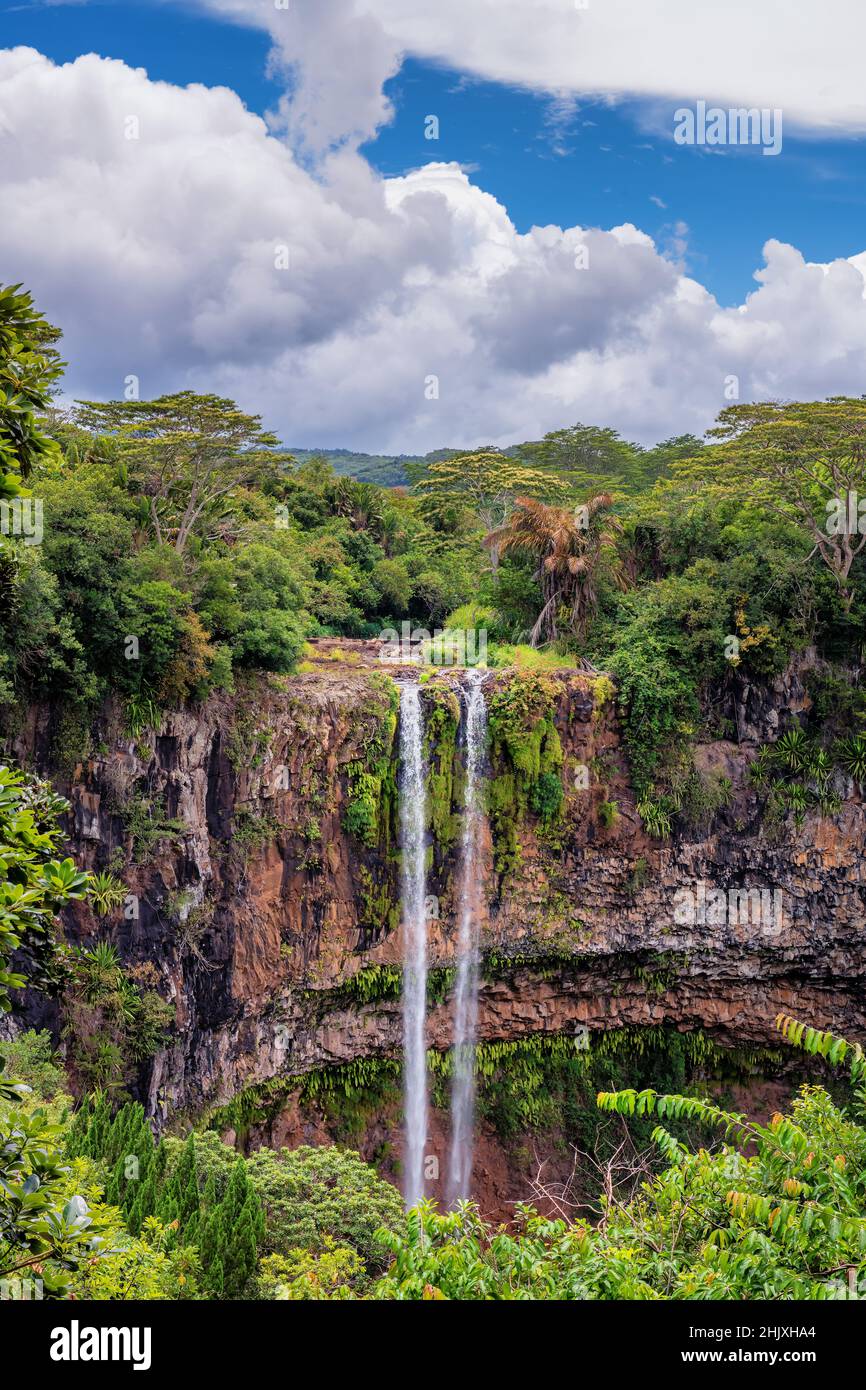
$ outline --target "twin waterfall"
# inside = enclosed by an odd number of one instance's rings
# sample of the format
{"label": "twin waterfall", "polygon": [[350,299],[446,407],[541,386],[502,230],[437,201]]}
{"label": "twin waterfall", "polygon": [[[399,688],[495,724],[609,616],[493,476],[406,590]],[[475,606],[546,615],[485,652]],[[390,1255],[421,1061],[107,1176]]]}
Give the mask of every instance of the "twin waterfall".
{"label": "twin waterfall", "polygon": [[475,1052],[478,996],[478,935],[481,907],[481,882],[480,842],[483,819],[480,781],[483,768],[486,736],[486,708],[482,687],[483,673],[474,670],[464,691],[465,715],[465,814],[461,847],[459,905],[458,957],[454,1012],[454,1051],[452,1081],[451,1131],[447,1195],[450,1203],[469,1196],[473,1153],[475,1082]]}
{"label": "twin waterfall", "polygon": [[[428,1108],[426,1054],[427,930],[427,850],[425,831],[427,816],[424,753],[424,722],[418,683],[407,683],[401,686],[399,754],[400,829],[404,947],[403,1002],[405,1149],[404,1158],[404,1191],[407,1208],[416,1204],[424,1194],[424,1170],[428,1128]],[[484,819],[481,782],[484,764],[487,722],[481,671],[472,669],[463,688],[463,737],[465,768],[465,801],[458,873],[458,925],[451,1110],[451,1140],[447,1179],[447,1197],[450,1204],[469,1196],[473,1153],[475,1082],[475,1054],[479,965],[478,939],[482,900],[482,869],[480,849]]]}
{"label": "twin waterfall", "polygon": [[403,990],[405,1157],[405,1195],[407,1206],[413,1206],[423,1196],[424,1158],[428,1121],[425,1018],[427,977],[426,846],[425,842],[426,794],[423,748],[423,718],[418,684],[407,684],[401,688],[399,745],[400,763],[399,790],[403,920],[405,938]]}

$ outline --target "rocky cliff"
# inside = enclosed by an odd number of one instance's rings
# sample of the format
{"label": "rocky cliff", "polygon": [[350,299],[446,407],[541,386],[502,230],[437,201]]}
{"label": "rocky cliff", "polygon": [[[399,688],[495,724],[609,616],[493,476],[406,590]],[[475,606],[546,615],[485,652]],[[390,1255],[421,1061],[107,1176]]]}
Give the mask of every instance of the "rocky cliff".
{"label": "rocky cliff", "polygon": [[[158,990],[176,1011],[168,1043],[142,1070],[139,1085],[150,1112],[160,1118],[217,1107],[251,1085],[357,1059],[396,1057],[400,1049],[398,854],[396,839],[396,674],[374,661],[364,644],[324,645],[294,678],[260,678],[234,695],[164,717],[159,729],[130,736],[107,709],[88,757],[58,782],[71,798],[71,850],[89,867],[113,866],[130,893],[123,908],[100,920],[84,907],[67,925],[72,940],[111,939],[129,968],[149,962]],[[726,792],[698,825],[667,840],[648,839],[636,811],[608,680],[562,670],[540,678],[491,671],[487,700],[500,696],[490,772],[491,832],[487,850],[479,1038],[489,1041],[663,1024],[703,1030],[722,1045],[770,1045],[775,1013],[784,1010],[844,1033],[866,1033],[864,809],[852,786],[837,815],[767,828],[745,770],[759,740],[774,734],[807,699],[796,671],[770,691],[737,690],[739,742],[698,747],[696,761]],[[431,1048],[446,1049],[450,1039],[448,976],[456,934],[453,888],[461,793],[458,674],[443,670],[424,682],[431,768],[430,940],[434,990],[428,1030]],[[50,711],[33,709],[14,746],[21,762],[46,768],[52,733]],[[547,768],[563,787],[563,803],[549,815],[533,791]],[[761,905],[730,890],[776,893]]]}

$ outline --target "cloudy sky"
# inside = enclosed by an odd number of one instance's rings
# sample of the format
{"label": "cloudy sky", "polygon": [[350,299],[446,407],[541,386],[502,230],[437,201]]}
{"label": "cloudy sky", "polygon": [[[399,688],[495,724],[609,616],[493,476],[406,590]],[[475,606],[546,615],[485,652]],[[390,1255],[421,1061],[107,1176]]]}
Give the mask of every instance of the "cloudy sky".
{"label": "cloudy sky", "polygon": [[[866,392],[866,91],[862,79],[866,9],[861,0],[728,0],[724,6],[674,0],[156,0],[149,3],[0,0],[0,281],[22,281],[63,332],[70,396],[119,396],[133,374],[145,397],[184,387],[220,391],[259,413],[289,444],[403,452],[525,439],[576,421],[609,424],[646,443],[687,430],[702,433],[737,388],[741,398]],[[768,156],[760,146],[677,144],[675,112],[698,104],[781,111],[782,149]]]}

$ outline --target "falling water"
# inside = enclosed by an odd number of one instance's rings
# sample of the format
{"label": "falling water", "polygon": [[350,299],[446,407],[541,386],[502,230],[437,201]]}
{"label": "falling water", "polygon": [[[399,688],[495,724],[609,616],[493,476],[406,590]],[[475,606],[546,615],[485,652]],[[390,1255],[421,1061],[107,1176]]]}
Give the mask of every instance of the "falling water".
{"label": "falling water", "polygon": [[425,1018],[426,1006],[427,960],[425,880],[426,876],[426,848],[425,843],[426,795],[423,754],[423,718],[418,683],[407,683],[401,687],[399,748],[400,754],[400,839],[402,854],[402,913],[405,944],[403,984],[405,1155],[405,1199],[408,1208],[423,1197],[423,1171],[428,1119]]}
{"label": "falling water", "polygon": [[463,691],[465,706],[465,814],[462,838],[459,899],[458,960],[455,995],[454,1042],[452,1091],[451,1140],[448,1181],[449,1203],[469,1196],[473,1155],[475,1084],[475,1050],[478,1000],[478,939],[481,897],[481,835],[483,820],[480,783],[484,760],[487,718],[482,685],[484,672],[473,670]]}

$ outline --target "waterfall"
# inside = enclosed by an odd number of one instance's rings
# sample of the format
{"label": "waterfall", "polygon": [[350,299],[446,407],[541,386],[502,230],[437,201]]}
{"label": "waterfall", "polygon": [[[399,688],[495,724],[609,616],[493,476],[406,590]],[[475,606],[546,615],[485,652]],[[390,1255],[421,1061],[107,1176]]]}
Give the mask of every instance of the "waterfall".
{"label": "waterfall", "polygon": [[403,1004],[405,1149],[404,1156],[404,1193],[407,1207],[413,1206],[423,1197],[424,1159],[428,1121],[425,1026],[427,970],[426,881],[426,847],[425,843],[426,797],[423,750],[423,717],[418,683],[407,683],[401,686],[399,747],[400,837],[402,856],[402,919],[404,938]]}
{"label": "waterfall", "polygon": [[454,1007],[454,1041],[451,1110],[451,1143],[448,1178],[448,1198],[450,1203],[469,1196],[473,1156],[475,1087],[475,1051],[477,1022],[479,961],[478,942],[482,895],[480,852],[483,811],[481,803],[481,777],[484,762],[487,720],[482,684],[485,673],[473,669],[462,692],[465,708],[465,813],[462,837],[459,889],[458,957]]}

